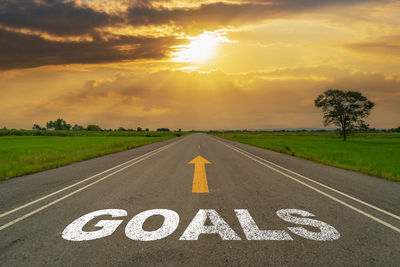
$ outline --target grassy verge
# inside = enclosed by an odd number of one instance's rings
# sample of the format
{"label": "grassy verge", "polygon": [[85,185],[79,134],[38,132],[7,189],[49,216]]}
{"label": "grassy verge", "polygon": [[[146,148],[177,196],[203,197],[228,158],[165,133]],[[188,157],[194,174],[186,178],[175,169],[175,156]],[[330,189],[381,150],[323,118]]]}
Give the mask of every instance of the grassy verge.
{"label": "grassy verge", "polygon": [[342,141],[335,133],[329,132],[297,132],[233,132],[235,133],[215,134],[216,135],[228,139],[264,148],[283,153],[308,159],[328,165],[344,168],[395,181],[400,181],[400,133],[360,133],[350,137],[346,142]]}
{"label": "grassy verge", "polygon": [[0,136],[0,180],[31,173],[47,169],[66,165],[72,162],[80,161],[119,151],[128,149],[173,138],[184,133],[137,133],[133,132],[127,133],[122,133],[122,136],[112,132],[101,132],[87,133],[82,132],[78,135],[73,135],[69,136],[67,132],[64,136]]}

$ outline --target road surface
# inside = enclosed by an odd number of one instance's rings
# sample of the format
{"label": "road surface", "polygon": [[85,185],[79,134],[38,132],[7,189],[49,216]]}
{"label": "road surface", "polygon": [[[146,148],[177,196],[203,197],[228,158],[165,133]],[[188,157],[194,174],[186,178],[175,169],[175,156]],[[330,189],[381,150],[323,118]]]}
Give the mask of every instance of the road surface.
{"label": "road surface", "polygon": [[0,261],[2,266],[31,266],[60,265],[64,266],[189,265],[321,265],[400,266],[400,184],[353,172],[323,165],[302,159],[202,134],[193,134],[187,136],[133,149],[6,181],[0,183]]}

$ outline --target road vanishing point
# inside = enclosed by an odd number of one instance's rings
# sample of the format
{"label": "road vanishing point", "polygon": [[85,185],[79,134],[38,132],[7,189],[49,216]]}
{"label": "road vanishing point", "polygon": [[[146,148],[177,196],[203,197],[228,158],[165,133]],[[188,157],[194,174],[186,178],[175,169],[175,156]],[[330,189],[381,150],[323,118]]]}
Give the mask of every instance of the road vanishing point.
{"label": "road vanishing point", "polygon": [[0,266],[94,266],[161,265],[226,265],[355,266],[400,266],[400,184],[355,172],[327,166],[299,158],[199,133],[141,147],[1,182],[0,187]]}

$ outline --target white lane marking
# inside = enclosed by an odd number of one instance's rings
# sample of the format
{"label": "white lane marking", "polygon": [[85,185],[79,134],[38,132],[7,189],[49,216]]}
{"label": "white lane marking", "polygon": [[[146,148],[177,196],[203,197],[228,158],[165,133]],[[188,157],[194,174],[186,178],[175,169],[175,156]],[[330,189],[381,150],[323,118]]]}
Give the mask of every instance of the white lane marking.
{"label": "white lane marking", "polygon": [[[398,216],[385,210],[363,201],[352,196],[335,189],[324,184],[318,182],[312,179],[295,172],[288,169],[279,165],[262,158],[249,152],[237,147],[230,144],[228,145],[230,145],[241,151],[261,160],[284,170],[302,178],[306,180],[314,183],[319,185],[320,186],[328,189],[332,191],[362,204],[369,207],[381,212],[394,218],[400,220],[400,216]],[[219,141],[223,144],[224,142]]]}
{"label": "white lane marking", "polygon": [[[365,216],[370,218],[375,221],[392,229],[400,233],[400,229],[378,218],[374,217],[374,216],[355,207],[339,199],[312,186],[293,177],[275,168],[270,166],[259,160],[237,149],[233,146],[225,144],[225,143],[218,140],[217,141],[245,156],[275,171],[276,172],[281,174],[317,192],[353,210]],[[252,155],[251,153],[248,154]]]}
{"label": "white lane marking", "polygon": [[[162,147],[149,152],[130,160],[113,167],[82,180],[59,190],[42,197],[30,202],[13,209],[4,213],[0,214],[0,218],[6,216],[19,210],[29,206],[45,199],[64,191],[75,186],[85,182],[101,175],[115,169],[131,162],[139,159],[145,156],[172,144],[176,143],[175,141],[174,143],[168,144]],[[182,141],[180,140],[181,141],[176,141],[178,142]]]}
{"label": "white lane marking", "polygon": [[12,225],[33,215],[40,211],[57,203],[93,185],[108,178],[113,175],[122,171],[156,154],[168,148],[173,145],[178,143],[182,141],[183,140],[179,140],[179,141],[173,143],[165,146],[161,150],[157,150],[153,153],[130,164],[95,181],[76,190],[47,204],[28,213],[1,226],[0,227],[0,231]]}
{"label": "white lane marking", "polygon": [[[177,228],[179,224],[180,219],[178,214],[174,211],[166,209],[153,209],[144,211],[138,214],[131,219],[126,226],[125,231],[126,236],[132,240],[141,241],[152,241],[162,239],[168,236],[174,232]],[[159,229],[152,231],[147,231],[143,229],[143,225],[146,220],[150,217],[155,215],[160,215],[164,217],[164,221],[162,225]]]}

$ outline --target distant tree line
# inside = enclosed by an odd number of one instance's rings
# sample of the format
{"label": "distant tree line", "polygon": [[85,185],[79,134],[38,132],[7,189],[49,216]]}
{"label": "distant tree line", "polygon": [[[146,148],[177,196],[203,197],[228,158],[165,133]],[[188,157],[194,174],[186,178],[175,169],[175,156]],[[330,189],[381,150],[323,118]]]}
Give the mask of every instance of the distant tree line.
{"label": "distant tree line", "polygon": [[171,131],[167,128],[158,128],[157,131],[160,132],[168,132]]}
{"label": "distant tree line", "polygon": [[[290,133],[291,132],[334,132],[339,130],[333,128],[331,129],[285,129],[263,130],[250,130],[244,129],[226,130],[223,132],[228,133],[237,133],[256,132],[260,132],[258,133],[267,132],[277,132],[277,133],[281,132],[285,133],[286,132]],[[366,129],[354,129],[353,132],[400,132],[400,126],[396,128],[384,129],[368,128]],[[200,132],[217,133],[221,133],[224,131],[220,130],[212,130],[204,131],[196,130],[192,130],[188,132]],[[339,133],[340,135],[340,130]]]}
{"label": "distant tree line", "polygon": [[[99,125],[91,124],[90,124],[86,127],[76,124],[72,126],[63,119],[62,118],[58,118],[58,119],[54,121],[50,121],[46,123],[46,127],[42,127],[38,124],[33,124],[32,130],[65,130],[70,131],[68,130],[77,131],[132,131],[143,132],[141,131],[150,132],[149,128],[144,129],[140,127],[137,127],[135,131],[132,127],[127,129],[123,127],[119,127],[118,129],[102,129]],[[160,132],[168,132],[171,130],[168,128],[158,128],[157,131]],[[178,132],[181,132],[181,129],[179,129]],[[6,129],[5,127],[2,129]]]}
{"label": "distant tree line", "polygon": [[372,128],[369,130],[380,131],[395,132],[400,132],[400,126],[396,128],[392,128],[387,130],[383,129],[381,130],[373,128]]}

